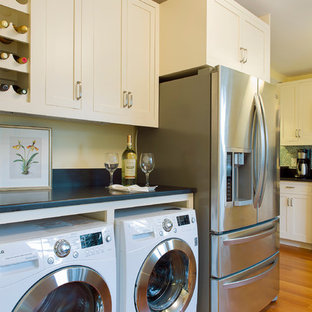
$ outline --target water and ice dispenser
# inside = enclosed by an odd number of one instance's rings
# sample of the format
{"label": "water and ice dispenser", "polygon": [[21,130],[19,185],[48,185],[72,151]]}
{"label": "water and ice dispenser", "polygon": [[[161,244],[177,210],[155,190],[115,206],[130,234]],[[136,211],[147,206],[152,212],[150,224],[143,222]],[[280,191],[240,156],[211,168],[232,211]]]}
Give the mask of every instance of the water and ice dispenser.
{"label": "water and ice dispenser", "polygon": [[227,161],[226,168],[227,178],[226,195],[226,199],[227,205],[234,206],[240,206],[249,205],[253,203],[253,185],[252,172],[253,168],[252,163],[252,151],[232,151],[227,153]]}

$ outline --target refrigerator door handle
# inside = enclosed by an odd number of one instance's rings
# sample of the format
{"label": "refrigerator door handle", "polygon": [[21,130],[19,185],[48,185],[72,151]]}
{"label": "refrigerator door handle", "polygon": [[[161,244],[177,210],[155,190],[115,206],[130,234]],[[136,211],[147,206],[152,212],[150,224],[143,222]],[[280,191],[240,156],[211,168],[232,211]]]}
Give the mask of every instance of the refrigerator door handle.
{"label": "refrigerator door handle", "polygon": [[[253,140],[252,145],[254,148],[254,153],[256,149],[254,145],[255,141],[255,138],[257,134],[257,131],[255,131],[255,119],[257,119],[258,125],[260,129],[260,155],[261,156],[257,155],[257,158],[261,165],[259,172],[259,177],[256,186],[256,183],[254,183],[255,187],[254,192],[254,207],[257,208],[259,207],[260,197],[263,186],[264,180],[264,172],[266,163],[264,162],[266,161],[265,156],[266,151],[265,144],[265,140],[264,127],[262,115],[262,111],[260,101],[256,93],[254,97],[255,108],[254,125],[254,129],[252,139]],[[254,175],[257,173],[254,167]],[[254,179],[255,181],[255,176]]]}
{"label": "refrigerator door handle", "polygon": [[225,283],[223,286],[224,289],[238,288],[239,287],[247,285],[256,281],[263,278],[266,275],[274,269],[278,262],[278,258],[275,258],[273,262],[272,262],[268,265],[269,267],[267,270],[255,276],[242,280],[233,282]]}
{"label": "refrigerator door handle", "polygon": [[265,191],[265,188],[268,169],[268,136],[267,125],[265,115],[263,100],[260,94],[258,95],[259,99],[261,108],[264,130],[264,134],[265,150],[265,161],[263,178],[262,183],[260,196],[259,201],[259,208],[260,208],[262,204]]}
{"label": "refrigerator door handle", "polygon": [[251,235],[242,237],[240,238],[236,238],[230,239],[223,241],[223,243],[225,246],[232,245],[240,244],[257,240],[271,235],[272,233],[276,232],[276,225],[277,227],[276,223],[274,226],[267,230],[258,234]]}

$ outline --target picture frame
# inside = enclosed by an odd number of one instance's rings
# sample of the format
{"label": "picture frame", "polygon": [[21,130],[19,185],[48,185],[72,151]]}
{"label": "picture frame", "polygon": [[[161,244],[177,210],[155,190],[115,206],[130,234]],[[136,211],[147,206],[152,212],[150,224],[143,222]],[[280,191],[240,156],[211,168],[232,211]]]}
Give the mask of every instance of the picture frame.
{"label": "picture frame", "polygon": [[51,189],[52,170],[51,165],[51,128],[11,125],[6,125],[0,124],[0,191],[12,190],[43,189]]}

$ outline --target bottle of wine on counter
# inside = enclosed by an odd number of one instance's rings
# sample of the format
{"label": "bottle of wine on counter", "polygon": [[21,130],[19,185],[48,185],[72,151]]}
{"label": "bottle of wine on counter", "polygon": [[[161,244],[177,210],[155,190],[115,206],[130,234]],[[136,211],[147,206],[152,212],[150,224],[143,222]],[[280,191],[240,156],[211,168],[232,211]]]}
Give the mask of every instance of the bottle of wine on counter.
{"label": "bottle of wine on counter", "polygon": [[1,20],[0,23],[0,28],[7,28],[9,25],[8,21],[4,20]]}
{"label": "bottle of wine on counter", "polygon": [[27,33],[28,29],[29,28],[25,25],[17,26],[13,25],[15,30],[19,33],[22,34],[23,34]]}
{"label": "bottle of wine on counter", "polygon": [[10,85],[5,83],[1,83],[0,86],[0,91],[7,91],[9,89]]}
{"label": "bottle of wine on counter", "polygon": [[15,92],[21,95],[26,95],[27,93],[27,89],[19,87],[20,86],[14,85],[13,84],[13,88]]}
{"label": "bottle of wine on counter", "polygon": [[26,57],[21,57],[17,55],[13,54],[13,56],[16,62],[17,62],[21,64],[26,64],[28,60]]}
{"label": "bottle of wine on counter", "polygon": [[131,185],[136,184],[137,172],[137,157],[136,153],[133,149],[132,142],[132,136],[128,134],[127,139],[127,146],[125,150],[122,155],[122,185],[128,186]]}
{"label": "bottle of wine on counter", "polygon": [[9,54],[5,52],[0,52],[0,59],[4,60],[8,58],[9,56]]}

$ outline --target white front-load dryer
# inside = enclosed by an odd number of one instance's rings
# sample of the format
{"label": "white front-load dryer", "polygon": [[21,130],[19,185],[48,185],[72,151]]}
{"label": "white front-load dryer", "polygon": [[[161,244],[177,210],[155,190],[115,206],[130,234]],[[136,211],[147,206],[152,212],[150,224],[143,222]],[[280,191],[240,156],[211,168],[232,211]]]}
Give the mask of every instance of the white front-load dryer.
{"label": "white front-load dryer", "polygon": [[168,206],[160,207],[138,208],[116,213],[115,224],[115,234],[117,254],[117,311],[122,312],[195,312],[197,307],[198,251],[197,227],[195,211],[190,209],[175,208]]}
{"label": "white front-load dryer", "polygon": [[41,220],[1,225],[0,230],[0,292],[1,312],[111,312],[116,312],[116,263],[113,224],[108,224],[104,222],[78,216],[67,217]]}

